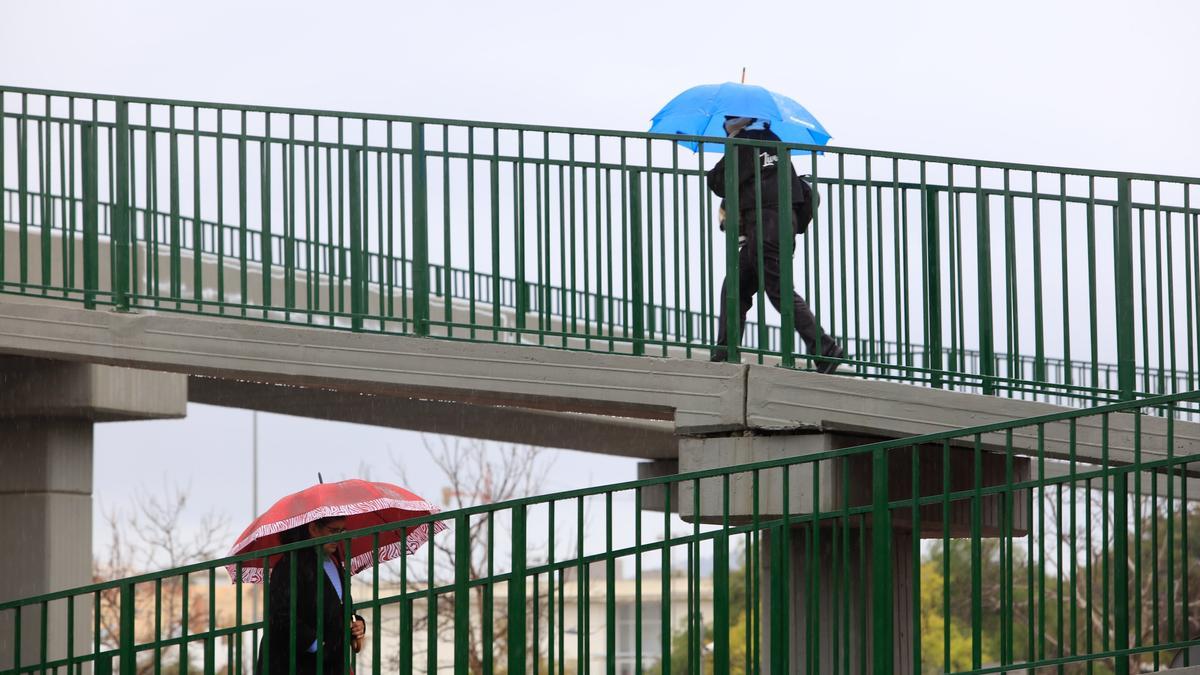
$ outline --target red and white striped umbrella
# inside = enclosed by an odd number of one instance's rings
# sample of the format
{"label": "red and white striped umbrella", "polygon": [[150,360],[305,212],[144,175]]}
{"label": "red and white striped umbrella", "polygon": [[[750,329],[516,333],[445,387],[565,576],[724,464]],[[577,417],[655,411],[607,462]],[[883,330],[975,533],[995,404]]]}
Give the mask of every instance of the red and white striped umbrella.
{"label": "red and white striped umbrella", "polygon": [[[345,517],[347,530],[357,530],[438,513],[440,508],[411,492],[393,484],[351,479],[339,482],[319,484],[281,499],[251,523],[237,540],[230,552],[234,555],[273,548],[284,543],[280,536],[284,532],[322,518]],[[414,552],[430,538],[429,524],[406,529],[406,539],[401,542],[401,528],[380,532],[378,537],[380,563],[404,554]],[[350,571],[354,574],[373,566],[375,535],[354,537],[351,542]],[[242,561],[241,575],[244,582],[257,583],[263,580],[262,557]],[[229,565],[226,569],[236,583],[237,566]],[[447,528],[441,521],[434,523],[434,534]],[[268,563],[272,566],[281,556],[276,554]]]}

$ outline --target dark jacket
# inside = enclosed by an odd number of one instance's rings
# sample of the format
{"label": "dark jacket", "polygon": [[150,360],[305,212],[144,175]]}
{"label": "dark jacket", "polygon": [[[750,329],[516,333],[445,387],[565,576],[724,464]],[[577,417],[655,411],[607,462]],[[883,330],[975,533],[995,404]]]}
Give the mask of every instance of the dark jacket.
{"label": "dark jacket", "polygon": [[[738,145],[737,149],[738,155],[738,192],[740,228],[745,235],[752,224],[752,219],[757,203],[755,180],[755,164],[760,167],[759,176],[761,203],[764,210],[777,211],[779,202],[778,175],[779,157],[775,148]],[[802,233],[811,219],[810,190],[809,184],[797,175],[789,160],[784,161],[792,177],[792,192],[791,199],[795,213],[793,225],[796,232]],[[725,208],[725,160],[723,156],[707,174],[708,187],[716,195],[722,198],[721,209]],[[779,137],[769,129],[747,129],[738,134],[739,139],[779,142]]]}
{"label": "dark jacket", "polygon": [[[339,600],[337,592],[318,560],[317,552],[311,549],[296,551],[295,568],[296,615],[295,620],[295,675],[316,675],[317,655],[308,651],[317,636],[317,585],[318,577],[323,587],[323,675],[348,675],[345,666],[345,653],[349,640],[349,628],[344,617],[344,602],[353,607],[349,585],[344,582],[343,599]],[[286,554],[272,566],[268,582],[269,612],[265,622],[269,643],[267,650],[260,649],[257,675],[288,675],[291,621],[292,563]],[[263,658],[269,652],[268,672],[263,670]]]}

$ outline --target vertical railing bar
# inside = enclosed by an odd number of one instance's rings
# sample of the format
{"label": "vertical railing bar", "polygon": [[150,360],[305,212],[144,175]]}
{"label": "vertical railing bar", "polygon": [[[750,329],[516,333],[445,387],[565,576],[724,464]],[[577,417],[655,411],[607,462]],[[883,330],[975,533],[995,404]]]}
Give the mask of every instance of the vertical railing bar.
{"label": "vertical railing bar", "polygon": [[[553,569],[555,562],[555,535],[556,527],[555,508],[557,501],[552,499],[548,501],[547,523],[548,527],[547,562],[549,569],[547,573],[547,640],[548,646],[547,675],[555,675],[555,647],[556,627],[559,638],[565,630],[561,620],[556,623],[555,610],[555,582]],[[540,641],[534,640],[535,652],[540,660]],[[561,576],[559,586],[561,590]]]}
{"label": "vertical railing bar", "polygon": [[724,296],[719,300],[723,303],[724,311],[720,313],[725,319],[725,325],[720,328],[727,334],[725,344],[717,346],[726,348],[726,361],[733,363],[740,362],[740,341],[742,325],[742,316],[740,308],[739,269],[739,237],[741,229],[739,195],[739,147],[727,141],[725,145],[724,191],[725,221],[725,268]]}
{"label": "vertical railing bar", "polygon": [[[193,105],[193,212],[192,216],[193,234],[193,299],[196,303],[196,311],[204,311],[201,302],[203,294],[202,256],[203,246],[202,211],[200,193],[200,147],[200,133],[199,107]],[[222,223],[218,221],[215,231],[218,237]]]}
{"label": "vertical railing bar", "polygon": [[1078,515],[1077,481],[1075,477],[1077,473],[1077,428],[1076,421],[1071,419],[1069,429],[1069,466],[1071,512],[1069,520],[1070,536],[1070,552],[1071,578],[1070,589],[1072,601],[1070,607],[1071,643],[1071,656],[1078,656],[1078,644],[1077,616],[1078,612],[1078,582],[1079,568],[1077,559],[1078,549],[1077,521]]}
{"label": "vertical railing bar", "polygon": [[892,530],[890,520],[888,485],[888,457],[885,450],[877,449],[872,452],[872,572],[871,580],[872,590],[872,632],[873,674],[882,675],[893,672],[893,656],[892,643],[894,636],[892,624],[892,613],[893,579],[891,574],[892,562]]}
{"label": "vertical railing bar", "polygon": [[259,144],[261,157],[259,170],[260,180],[259,190],[261,203],[260,244],[260,258],[262,281],[261,313],[263,318],[267,318],[269,309],[272,305],[274,251],[273,250],[274,242],[272,218],[273,204],[271,164],[272,146],[271,118],[273,113],[267,112],[263,114],[265,126],[264,136]]}
{"label": "vertical railing bar", "polygon": [[442,158],[443,180],[442,188],[443,198],[443,262],[442,266],[443,280],[442,288],[443,298],[443,320],[447,336],[454,337],[454,318],[453,313],[451,269],[452,258],[450,247],[452,238],[451,227],[451,204],[450,155],[450,145],[449,124],[442,124]]}
{"label": "vertical railing bar", "polygon": [[629,169],[628,174],[629,209],[630,208],[629,234],[631,254],[626,260],[630,272],[632,289],[631,293],[633,332],[632,353],[637,356],[645,355],[645,330],[644,321],[645,317],[643,277],[643,252],[642,199],[640,177],[640,171],[636,169]]}
{"label": "vertical railing bar", "polygon": [[515,283],[516,331],[513,336],[518,343],[523,340],[526,327],[528,310],[525,228],[525,187],[524,130],[518,130],[517,135],[518,150],[517,157],[513,162],[513,221],[515,230],[514,247],[515,271]]}
{"label": "vertical railing bar", "polygon": [[74,97],[68,97],[70,123],[69,127],[71,150],[68,161],[67,146],[68,123],[58,122],[59,176],[59,187],[58,196],[60,228],[63,232],[61,239],[61,275],[60,282],[64,298],[70,297],[74,284],[75,220],[75,175],[74,168],[75,152]]}
{"label": "vertical railing bar", "polygon": [[1098,320],[1096,244],[1095,202],[1095,177],[1089,177],[1089,190],[1087,206],[1087,242],[1088,264],[1089,294],[1089,315],[1091,362],[1091,387],[1096,390],[1099,386],[1099,350],[1098,343],[1099,325]]}
{"label": "vertical railing bar", "polygon": [[246,316],[249,303],[248,272],[248,253],[249,239],[248,206],[249,197],[248,190],[247,114],[243,109],[240,118],[239,134],[237,139],[238,147],[238,185],[239,207],[238,247],[239,283],[240,312],[242,317]]}
{"label": "vertical railing bar", "polygon": [[[878,253],[880,261],[882,260],[882,236],[877,245],[873,237],[872,226],[872,208],[877,202],[873,200],[872,157],[864,157],[864,220],[866,252],[866,267],[867,281],[866,285],[867,305],[867,346],[856,351],[863,354],[868,361],[878,361],[876,323],[876,246],[880,247]],[[879,285],[883,284],[882,267],[880,263]],[[881,316],[879,327],[882,331],[883,321]],[[856,280],[856,302],[858,289]],[[855,336],[861,341],[861,334]],[[857,218],[857,206],[854,212]],[[879,309],[882,313],[882,302]]]}
{"label": "vertical railing bar", "polygon": [[[943,672],[951,672],[951,596],[950,589],[951,569],[950,528],[951,460],[949,439],[942,443],[942,578],[943,584],[942,593],[943,605],[942,609],[943,621]],[[1030,600],[1028,607],[1032,608],[1032,583],[1029,584]],[[1031,569],[1032,565],[1027,563],[1027,568]],[[1032,645],[1032,638],[1028,644]]]}
{"label": "vertical railing bar", "polygon": [[[1166,587],[1167,609],[1167,642],[1174,642],[1178,639],[1191,639],[1190,634],[1178,638],[1176,634],[1176,619],[1179,613],[1174,604],[1176,586],[1175,585],[1175,541],[1176,537],[1175,524],[1175,445],[1175,416],[1169,413],[1166,420],[1166,463],[1167,495],[1166,538],[1167,582]],[[1187,552],[1183,550],[1184,558],[1183,576],[1188,573],[1186,563]],[[1183,603],[1191,601],[1185,597]],[[1183,496],[1186,506],[1186,492]]]}
{"label": "vertical railing bar", "polygon": [[128,287],[129,281],[128,269],[129,259],[129,194],[130,180],[129,169],[130,159],[128,115],[128,102],[119,99],[116,103],[116,116],[117,120],[115,161],[116,165],[116,193],[112,232],[109,241],[114,253],[112,273],[113,281],[113,301],[116,311],[129,311]]}
{"label": "vertical railing bar", "polygon": [[[641,675],[643,654],[643,637],[642,633],[643,617],[642,605],[643,601],[642,576],[642,487],[634,487],[634,531],[635,573],[634,636],[635,674]],[[664,575],[669,571],[664,569]]]}
{"label": "vertical railing bar", "polygon": [[1045,326],[1043,310],[1042,273],[1042,243],[1040,213],[1040,204],[1041,198],[1038,186],[1038,172],[1034,170],[1031,174],[1032,213],[1033,277],[1034,292],[1035,352],[1034,380],[1042,386],[1046,383]]}
{"label": "vertical railing bar", "polygon": [[[120,585],[120,606],[119,610],[120,618],[119,647],[120,675],[136,675],[137,669],[135,647],[136,642],[135,629],[135,605],[134,584],[127,582]],[[186,655],[186,641],[180,645],[181,654],[180,659],[181,666],[180,673],[186,672],[183,666]],[[183,636],[186,638],[186,623]]]}
{"label": "vertical railing bar", "polygon": [[[1174,269],[1174,248],[1171,244],[1174,240],[1171,230],[1171,213],[1166,214],[1165,240],[1166,270],[1166,283],[1163,282],[1163,266],[1162,262],[1163,252],[1158,243],[1161,236],[1160,222],[1162,207],[1160,195],[1160,181],[1154,181],[1156,220],[1156,247],[1159,266],[1158,319],[1159,323],[1158,338],[1158,380],[1159,384],[1157,389],[1146,388],[1147,393],[1156,392],[1160,394],[1176,393],[1177,389],[1173,382],[1171,387],[1166,387],[1165,376],[1166,354],[1164,350],[1164,337],[1161,325],[1164,321],[1168,327],[1167,343],[1170,347],[1171,374],[1177,373],[1176,344],[1176,325]],[[1167,298],[1166,311],[1164,315],[1162,302],[1164,284]],[[1151,365],[1147,363],[1143,365],[1148,371]]]}
{"label": "vertical railing bar", "polygon": [[190,661],[188,654],[189,641],[188,639],[191,629],[190,621],[191,615],[189,608],[191,596],[190,589],[190,575],[186,573],[180,575],[181,583],[180,633],[181,641],[179,647],[179,675],[186,675]]}
{"label": "vertical railing bar", "polygon": [[492,284],[491,288],[492,304],[492,341],[499,341],[499,330],[501,314],[500,257],[500,248],[499,244],[500,234],[499,181],[499,129],[493,129],[492,156],[490,166],[491,234],[490,238],[491,254],[491,276]]}
{"label": "vertical railing bar", "polygon": [[937,190],[930,187],[927,182],[925,162],[920,163],[920,174],[922,197],[922,229],[923,249],[922,256],[924,264],[923,283],[926,300],[925,307],[925,338],[926,344],[925,365],[930,375],[930,383],[934,388],[942,387],[942,321],[940,246]]}
{"label": "vertical railing bar", "polygon": [[1061,253],[1062,317],[1063,343],[1063,359],[1064,367],[1062,384],[1069,386],[1073,384],[1072,370],[1070,366],[1072,362],[1070,322],[1069,279],[1069,268],[1067,246],[1068,237],[1067,222],[1067,204],[1066,200],[1067,188],[1066,173],[1060,173],[1060,240],[1059,244]]}
{"label": "vertical railing bar", "polygon": [[[455,556],[454,561],[455,573],[454,608],[455,616],[454,629],[454,672],[458,675],[470,674],[470,592],[469,587],[472,557],[470,553],[471,545],[469,517],[461,512],[455,516]],[[482,620],[486,623],[490,620],[485,616]]]}
{"label": "vertical railing bar", "polygon": [[[427,562],[424,594],[426,605],[426,673],[436,672],[439,661],[439,640],[438,633],[440,621],[439,602],[436,579],[436,548],[431,543],[427,548]],[[426,526],[432,528],[432,525]]]}
{"label": "vertical railing bar", "polygon": [[[1114,565],[1114,642],[1112,647],[1116,654],[1114,671],[1116,675],[1129,675],[1130,658],[1127,652],[1129,645],[1129,617],[1128,540],[1128,490],[1127,481],[1128,473],[1122,469],[1114,473],[1114,512],[1113,521],[1114,543],[1113,547]],[[1134,611],[1140,611],[1140,606]]]}
{"label": "vertical railing bar", "polygon": [[16,120],[17,125],[18,203],[18,263],[20,290],[24,294],[28,278],[28,252],[29,204],[31,197],[28,185],[28,146],[29,124],[25,116],[29,114],[27,94],[22,93],[22,117]]}
{"label": "vertical railing bar", "polygon": [[[981,435],[975,433],[973,447],[972,483],[974,490],[970,504],[971,511],[970,515],[971,583],[972,664],[973,669],[982,669],[983,609],[982,602],[982,520],[983,456]],[[979,260],[980,265],[985,261]]]}
{"label": "vertical railing bar", "polygon": [[52,198],[53,156],[51,147],[52,143],[52,123],[49,118],[51,102],[50,96],[43,96],[46,116],[45,120],[38,120],[36,124],[38,157],[39,208],[40,232],[39,238],[41,281],[40,294],[46,295],[52,285],[52,243],[53,213]]}
{"label": "vertical railing bar", "polygon": [[674,598],[672,580],[673,570],[671,558],[671,520],[672,510],[671,499],[672,489],[677,487],[679,482],[674,481],[662,484],[663,496],[663,543],[661,554],[660,627],[660,648],[662,673],[672,672],[672,635],[671,608]]}
{"label": "vertical railing bar", "polygon": [[1104,413],[1100,427],[1100,467],[1105,471],[1100,478],[1100,500],[1102,504],[1100,511],[1100,540],[1103,544],[1100,560],[1100,606],[1102,613],[1100,620],[1105,628],[1100,649],[1108,651],[1111,644],[1111,633],[1108,627],[1112,625],[1109,613],[1111,599],[1109,568],[1116,562],[1110,562],[1109,535],[1110,518],[1109,505],[1109,474],[1105,472],[1111,468],[1109,461],[1109,415]]}
{"label": "vertical railing bar", "polygon": [[366,266],[365,253],[366,245],[365,240],[364,207],[366,206],[362,198],[364,179],[362,175],[363,165],[363,151],[357,148],[348,148],[349,174],[349,220],[350,252],[351,329],[356,332],[363,330],[363,318],[367,311],[366,302],[367,278],[368,270]]}
{"label": "vertical railing bar", "polygon": [[[1149,370],[1150,352],[1152,341],[1149,331],[1150,318],[1148,314],[1150,305],[1148,299],[1149,285],[1147,281],[1147,244],[1149,240],[1146,229],[1146,210],[1142,208],[1137,208],[1137,227],[1138,269],[1137,287],[1140,292],[1140,305],[1134,305],[1134,315],[1140,314],[1142,321],[1141,341],[1142,351],[1141,363],[1145,364],[1142,368],[1134,367],[1134,386],[1138,379],[1137,374],[1141,370],[1143,388],[1148,391],[1150,387],[1150,374]],[[1136,348],[1134,354],[1136,359]]]}
{"label": "vertical railing bar", "polygon": [[223,122],[224,118],[224,110],[217,109],[217,116],[215,144],[216,168],[216,189],[217,227],[215,232],[217,261],[216,274],[217,310],[219,314],[224,314],[226,308],[225,285],[225,232],[226,226],[224,214],[224,196],[225,192],[224,173],[224,148],[225,142]]}
{"label": "vertical railing bar", "polygon": [[304,215],[306,242],[304,253],[307,263],[304,277],[305,289],[305,323],[312,325],[320,308],[321,267],[320,242],[319,176],[320,164],[320,150],[317,142],[319,122],[315,114],[311,120],[314,138],[313,143],[302,147],[303,159],[303,172],[302,183],[304,190]]}
{"label": "vertical railing bar", "polygon": [[98,167],[97,132],[94,122],[82,126],[83,209],[82,217],[83,237],[84,306],[88,309],[94,309],[96,297],[99,287],[99,252],[98,215]]}
{"label": "vertical railing bar", "polygon": [[169,251],[169,284],[171,299],[175,301],[175,309],[181,309],[182,281],[181,275],[182,255],[181,247],[182,229],[182,217],[180,211],[180,181],[178,132],[176,128],[176,106],[172,104],[169,108],[169,206],[170,210]]}
{"label": "vertical railing bar", "polygon": [[429,312],[430,300],[428,246],[428,210],[427,161],[425,149],[424,123],[414,122],[412,126],[412,182],[413,186],[412,205],[413,229],[413,303],[414,333],[419,336],[428,336],[430,317]]}
{"label": "vertical railing bar", "polygon": [[605,657],[605,672],[609,675],[616,675],[616,600],[615,595],[616,589],[615,560],[613,556],[613,524],[612,491],[605,491],[605,498],[605,607],[605,640],[606,644]]}
{"label": "vertical railing bar", "polygon": [[[399,635],[414,635],[413,618],[413,593],[410,589],[410,583],[408,579],[408,555],[401,555],[400,560],[400,571],[399,576],[400,582]],[[398,657],[399,671],[404,675],[410,675],[413,671],[413,640],[400,640],[398,647]],[[400,541],[408,542],[409,532],[407,527],[400,527]],[[485,621],[483,625],[487,626],[490,622]],[[485,657],[489,652],[485,649]],[[487,663],[485,659],[485,673]]]}
{"label": "vertical railing bar", "polygon": [[976,223],[978,282],[978,301],[980,353],[979,374],[982,381],[982,394],[995,395],[995,370],[994,321],[992,309],[991,246],[991,234],[988,197],[982,192],[982,169],[976,166]]}
{"label": "vertical railing bar", "polygon": [[[522,503],[512,507],[512,527],[511,576],[508,586],[508,673],[526,672],[525,636],[526,614],[525,610],[526,600],[525,587],[526,565],[526,508]],[[533,658],[537,658],[535,649]]]}
{"label": "vertical railing bar", "polygon": [[295,113],[289,113],[287,117],[287,142],[281,142],[280,157],[283,168],[280,178],[283,202],[281,210],[283,221],[283,240],[282,240],[284,311],[285,320],[290,321],[292,312],[295,308],[296,242],[296,192]]}
{"label": "vertical railing bar", "polygon": [[[468,300],[469,304],[468,313],[468,322],[471,326],[469,335],[471,340],[475,340],[477,336],[476,326],[478,321],[477,316],[476,298],[477,290],[475,266],[476,262],[475,199],[475,129],[472,125],[466,128],[468,141],[467,148],[468,159],[467,164],[467,242]],[[390,214],[390,192],[389,194],[389,218]],[[499,273],[494,270],[494,275]]]}
{"label": "vertical railing bar", "polygon": [[792,205],[792,181],[794,173],[789,150],[781,142],[775,149],[779,159],[778,180],[779,275],[780,277],[779,292],[781,321],[779,350],[781,357],[781,365],[786,368],[795,368],[795,301],[793,261],[795,234],[795,229],[803,224],[793,222],[794,213]]}
{"label": "vertical railing bar", "polygon": [[[1019,291],[1017,272],[1015,200],[1011,193],[1011,170],[1004,169],[1005,236],[1006,311],[1007,321],[1008,377],[1010,381],[1018,381],[1024,379],[1024,366],[1020,356],[1020,332]],[[1016,393],[1010,387],[1008,396],[1013,397]]]}
{"label": "vertical railing bar", "polygon": [[1115,247],[1116,325],[1118,352],[1118,387],[1120,400],[1129,400],[1133,398],[1135,385],[1135,364],[1133,281],[1133,251],[1131,193],[1131,187],[1129,178],[1120,178],[1118,182],[1118,200],[1115,223]]}

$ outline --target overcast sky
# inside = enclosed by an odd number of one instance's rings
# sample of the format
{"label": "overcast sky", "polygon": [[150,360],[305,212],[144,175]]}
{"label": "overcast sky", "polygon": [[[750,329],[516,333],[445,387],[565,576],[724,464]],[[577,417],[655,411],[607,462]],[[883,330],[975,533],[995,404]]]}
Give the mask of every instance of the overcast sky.
{"label": "overcast sky", "polygon": [[[644,131],[652,114],[674,94],[691,85],[736,79],[746,66],[750,81],[789,94],[804,103],[833,134],[835,145],[1058,165],[1200,176],[1200,50],[1200,3],[1188,1],[838,2],[517,2],[229,2],[80,2],[0,0],[0,83],[62,90]],[[226,512],[240,531],[250,514],[250,413],[192,405],[186,420],[99,425],[96,437],[96,508],[125,505],[138,490],[156,491],[165,481],[191,486],[197,509]],[[441,492],[413,433],[264,415],[261,427],[263,504],[309,483],[318,471],[337,477],[353,475],[363,463],[386,475],[389,451],[412,462],[417,492]],[[633,478],[633,462],[564,452],[549,489]]]}

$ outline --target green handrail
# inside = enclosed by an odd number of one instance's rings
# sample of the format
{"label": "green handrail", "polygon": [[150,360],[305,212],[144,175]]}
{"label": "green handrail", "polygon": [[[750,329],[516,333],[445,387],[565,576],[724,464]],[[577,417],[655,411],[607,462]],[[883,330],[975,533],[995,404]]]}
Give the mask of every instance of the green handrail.
{"label": "green handrail", "polygon": [[[122,673],[169,666],[174,654],[193,648],[208,675],[223,667],[232,675],[250,668],[247,648],[234,660],[234,646],[263,638],[264,625],[239,614],[218,618],[216,599],[221,590],[261,593],[227,581],[223,570],[279,554],[285,564],[306,548],[363,537],[378,543],[380,534],[452,525],[453,575],[420,574],[424,552],[384,565],[372,555],[369,594],[359,593],[356,608],[378,631],[398,610],[407,632],[397,638],[411,650],[412,627],[433,618],[452,597],[471,601],[441,616],[453,629],[433,663],[467,673],[474,656],[471,637],[488,625],[505,648],[510,672],[586,665],[550,644],[564,644],[569,633],[611,667],[632,638],[611,628],[632,614],[637,636],[650,615],[620,608],[666,607],[664,631],[642,639],[641,667],[648,670],[668,658],[719,672],[741,671],[741,664],[804,662],[809,669],[864,668],[875,673],[938,671],[976,673],[1032,668],[1100,666],[1120,672],[1157,663],[1200,641],[1187,631],[1198,566],[1189,556],[1167,556],[1136,533],[1139,522],[1167,538],[1187,537],[1193,465],[1200,452],[1172,452],[1177,443],[1196,449],[1195,431],[1174,420],[1182,407],[1200,402],[1200,391],[1106,405],[790,458],[581,489],[465,508],[389,525],[0,604],[0,644],[41,644],[0,661],[0,675],[119,668]],[[184,592],[190,579],[196,607],[209,607],[208,619],[190,617],[173,635],[147,634],[147,626],[172,624],[163,592]],[[117,626],[67,655],[62,627],[41,619],[66,605],[74,608],[75,634],[100,625]],[[686,566],[629,596],[617,563],[632,565],[640,580],[660,560]],[[648,515],[647,501],[661,498],[660,505],[694,509],[681,514],[690,527],[655,531],[647,525],[672,522]],[[588,630],[563,607],[564,597],[584,610],[603,607],[605,630]],[[774,575],[765,582],[751,564],[760,549],[768,553],[770,569],[795,571],[788,585]],[[376,650],[358,654],[355,672],[381,673],[389,667]],[[1083,522],[1103,501],[1113,509],[1106,536],[1096,540],[1097,524]],[[1141,566],[1131,575],[1115,563],[1111,578],[1092,566],[1121,559]],[[550,531],[578,551],[548,551],[541,537]],[[79,611],[109,596],[119,600],[106,615]],[[488,571],[474,579],[463,561],[487,557]],[[1135,603],[1125,584],[1163,589]],[[602,531],[590,526],[583,514],[599,506],[605,514]],[[488,532],[482,549],[465,532],[482,523]],[[612,503],[633,497],[634,511],[617,517]],[[946,474],[941,488],[919,478],[926,470]],[[1154,639],[1131,629],[1154,616]],[[507,598],[483,615],[483,594]],[[1183,597],[1164,590],[1162,577],[1183,586]],[[763,583],[773,602],[768,609],[755,600]],[[904,603],[912,600],[912,623],[902,630]],[[805,603],[778,603],[797,591],[808,595]],[[920,628],[932,624],[960,626],[944,633]],[[1077,434],[1086,430],[1097,447],[1085,448]],[[754,499],[742,502],[732,491],[747,488]],[[680,647],[715,642],[712,652]],[[392,573],[393,583],[381,585],[381,569]],[[800,645],[791,631],[808,626]],[[946,649],[931,651],[921,649],[922,640]],[[781,548],[776,537],[798,542]],[[1061,552],[1069,540],[1071,561]]]}
{"label": "green handrail", "polygon": [[[347,316],[354,328],[462,339],[528,340],[547,346],[668,355],[672,349],[707,352],[724,299],[715,298],[716,272],[736,270],[733,231],[724,238],[726,265],[715,265],[714,212],[703,179],[704,160],[678,148],[683,136],[94,95],[1,86],[4,162],[18,170],[0,177],[0,187],[13,192],[17,238],[12,265],[0,260],[0,285],[7,291],[172,311],[215,311],[260,320],[281,312],[292,322]],[[795,289],[810,300],[820,323],[852,350],[849,363],[860,374],[1004,395],[1063,396],[1093,401],[1166,392],[1150,375],[1169,371],[1194,384],[1200,341],[1195,307],[1200,285],[1199,214],[1191,205],[1198,179],[825,147],[806,161],[823,200],[808,234],[797,241]],[[466,309],[446,301],[436,317],[427,306],[435,285],[447,285],[456,266],[496,285],[503,273],[515,280],[516,327],[498,322],[499,305],[469,293]],[[98,245],[75,237],[104,199],[80,213],[91,175],[112,206],[109,275],[75,274],[75,260],[92,260]],[[240,269],[213,279],[181,256],[188,239],[204,238],[204,222],[218,222],[217,258]],[[761,323],[731,352],[811,368]],[[1046,374],[1053,359],[1092,364],[1082,379],[1070,367],[1056,383]],[[247,248],[258,245],[262,290],[248,288]],[[1100,383],[1100,363],[1118,363],[1116,395]],[[475,227],[476,207],[489,211],[489,229]],[[1022,362],[1021,343],[1033,345],[1029,377]],[[416,267],[400,274],[384,262],[400,259]],[[270,278],[282,274],[283,297],[275,297]],[[632,271],[642,269],[641,292],[632,293]],[[380,301],[362,297],[370,283],[378,284]],[[472,177],[486,166],[490,179],[485,189]],[[53,242],[52,229],[65,226],[73,235]],[[145,221],[146,212],[165,215],[163,226]],[[37,193],[62,194],[60,208]],[[973,352],[982,352],[974,370],[965,365]],[[753,143],[727,138],[727,149]],[[783,143],[777,151],[812,149]],[[631,205],[630,185],[643,191]]]}

